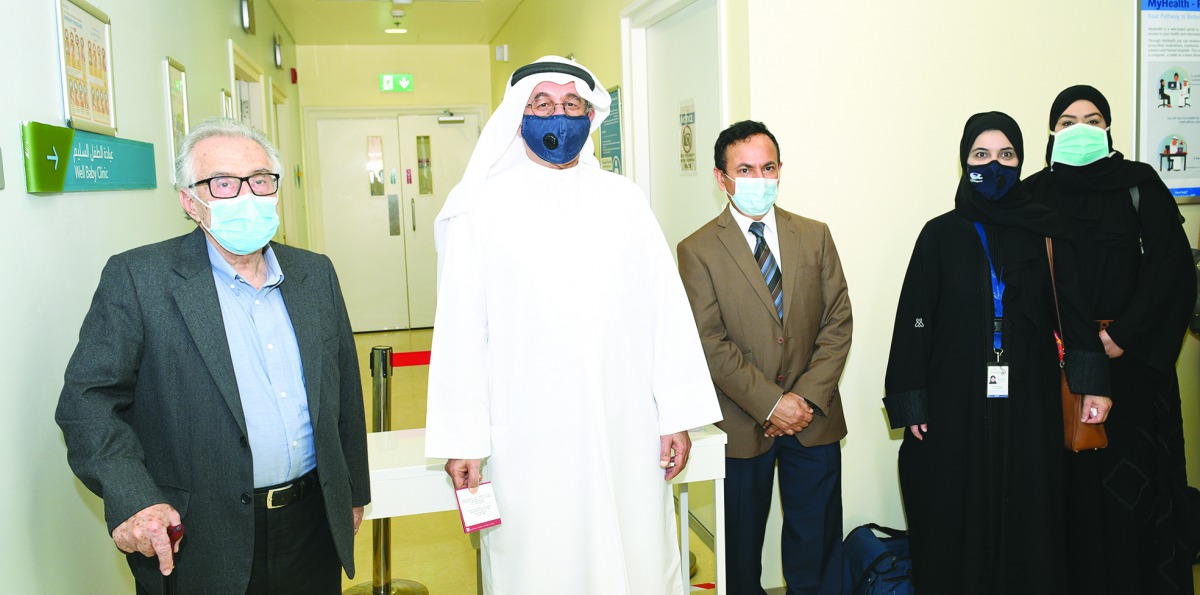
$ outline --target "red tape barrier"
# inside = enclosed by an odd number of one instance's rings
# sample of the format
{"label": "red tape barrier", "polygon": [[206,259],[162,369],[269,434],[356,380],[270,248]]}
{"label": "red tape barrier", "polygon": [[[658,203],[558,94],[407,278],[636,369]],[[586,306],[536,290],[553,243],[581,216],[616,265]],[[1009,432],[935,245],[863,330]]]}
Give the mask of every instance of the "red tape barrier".
{"label": "red tape barrier", "polygon": [[403,352],[393,353],[392,358],[392,363],[393,367],[403,367],[429,365],[430,361],[430,351],[416,351],[412,352]]}

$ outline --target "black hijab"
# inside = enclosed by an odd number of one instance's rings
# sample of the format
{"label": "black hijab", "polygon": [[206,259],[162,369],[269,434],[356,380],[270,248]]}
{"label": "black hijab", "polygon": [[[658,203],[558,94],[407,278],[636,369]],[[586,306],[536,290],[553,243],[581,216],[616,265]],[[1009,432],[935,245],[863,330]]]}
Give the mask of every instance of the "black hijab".
{"label": "black hijab", "polygon": [[1108,102],[1101,92],[1089,85],[1075,85],[1064,90],[1054,99],[1049,116],[1049,136],[1046,149],[1046,164],[1051,168],[1056,185],[1070,191],[1085,192],[1116,190],[1126,190],[1156,175],[1151,167],[1141,167],[1140,163],[1125,160],[1121,153],[1113,151],[1111,132],[1107,133],[1109,149],[1112,154],[1091,164],[1076,167],[1063,164],[1051,164],[1051,156],[1055,139],[1053,132],[1058,120],[1069,106],[1080,99],[1092,102],[1098,109],[1108,125],[1112,124],[1111,110]]}
{"label": "black hijab", "polygon": [[959,155],[962,174],[955,198],[955,211],[967,219],[987,224],[1004,225],[1022,228],[1038,235],[1058,237],[1063,233],[1057,216],[1048,208],[1033,201],[1031,196],[1017,178],[1012,181],[1013,186],[998,200],[992,201],[980,194],[969,181],[969,168],[967,162],[970,151],[981,134],[990,130],[996,130],[1004,134],[1012,145],[1020,162],[1024,161],[1023,138],[1018,124],[1007,114],[992,111],[973,115],[966,122],[960,145]]}

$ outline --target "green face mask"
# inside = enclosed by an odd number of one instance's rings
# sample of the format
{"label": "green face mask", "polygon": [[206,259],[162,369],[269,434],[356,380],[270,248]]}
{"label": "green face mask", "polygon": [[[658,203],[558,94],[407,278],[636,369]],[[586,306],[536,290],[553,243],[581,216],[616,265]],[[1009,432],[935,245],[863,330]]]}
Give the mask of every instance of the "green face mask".
{"label": "green face mask", "polygon": [[1051,157],[1051,163],[1060,163],[1072,166],[1084,166],[1095,162],[1107,156],[1110,152],[1106,129],[1086,124],[1075,124],[1055,133],[1055,137]]}

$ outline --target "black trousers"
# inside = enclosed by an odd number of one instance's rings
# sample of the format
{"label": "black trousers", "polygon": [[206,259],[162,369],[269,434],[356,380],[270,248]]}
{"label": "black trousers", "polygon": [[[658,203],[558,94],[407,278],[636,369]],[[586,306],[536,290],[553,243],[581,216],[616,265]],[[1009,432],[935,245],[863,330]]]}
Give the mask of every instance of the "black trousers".
{"label": "black trousers", "polygon": [[336,595],[341,593],[341,566],[330,531],[321,490],[318,488],[301,500],[285,507],[276,509],[256,508],[254,556],[250,581],[246,595],[294,594],[299,595]]}
{"label": "black trousers", "polygon": [[[321,492],[318,486],[304,498],[285,507],[270,510],[256,507],[255,514],[254,556],[249,584],[246,595],[337,595],[341,593],[341,565],[332,538]],[[136,587],[136,595],[152,595],[160,592],[158,585],[149,591],[139,583]],[[186,586],[181,592],[206,592],[194,584]],[[187,556],[187,542],[185,537],[180,555]]]}
{"label": "black trousers", "polygon": [[842,535],[841,460],[839,443],[805,448],[795,437],[784,436],[776,439],[774,445],[766,453],[750,459],[726,458],[725,492],[727,576],[727,587],[729,595],[766,595],[761,583],[761,559],[771,501],[776,466],[778,466],[783,525],[781,541],[782,569],[789,595],[839,595],[842,591]]}

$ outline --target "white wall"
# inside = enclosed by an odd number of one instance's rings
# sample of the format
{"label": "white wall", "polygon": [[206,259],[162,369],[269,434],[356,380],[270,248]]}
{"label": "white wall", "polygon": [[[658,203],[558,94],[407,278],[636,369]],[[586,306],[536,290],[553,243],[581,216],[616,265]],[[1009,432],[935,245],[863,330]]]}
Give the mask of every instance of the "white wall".
{"label": "white wall", "polygon": [[[1135,2],[1017,0],[982,4],[945,0],[862,3],[750,0],[751,116],[767,123],[780,140],[784,168],[780,206],[829,223],[837,243],[848,280],[855,316],[854,343],[842,384],[850,433],[843,446],[846,530],[868,521],[904,526],[895,465],[900,433],[888,431],[881,400],[896,301],[913,242],[925,221],[952,208],[958,176],[957,147],[966,118],[977,111],[1004,110],[1021,123],[1025,139],[1027,176],[1041,168],[1050,103],[1061,89],[1077,83],[1090,83],[1105,93],[1112,106],[1114,141],[1125,154],[1132,147]],[[1191,428],[1196,427],[1196,340],[1189,339],[1180,365]],[[1191,477],[1197,481],[1196,431],[1189,428]],[[1193,239],[1200,207],[1188,206],[1184,210]]]}
{"label": "white wall", "polygon": [[100,501],[78,483],[67,467],[63,439],[52,419],[65,366],[104,263],[111,254],[190,231],[171,188],[162,59],[169,54],[187,67],[191,122],[220,113],[219,89],[229,87],[227,40],[231,37],[269,72],[281,77],[271,63],[271,36],[278,31],[285,38],[285,67],[295,63],[291,40],[266,1],[257,2],[258,34],[251,37],[240,32],[235,2],[189,2],[185,0],[92,0],[112,19],[115,104],[119,137],[154,143],[158,189],[151,190],[33,196],[25,193],[19,121],[34,121],[63,126],[54,1],[0,0],[0,62],[5,82],[0,98],[0,151],[4,165],[5,189],[0,190],[0,284],[0,379],[0,476],[5,480],[0,495],[0,533],[6,543],[0,561],[0,593],[120,593],[134,590],[124,562],[107,536]]}

